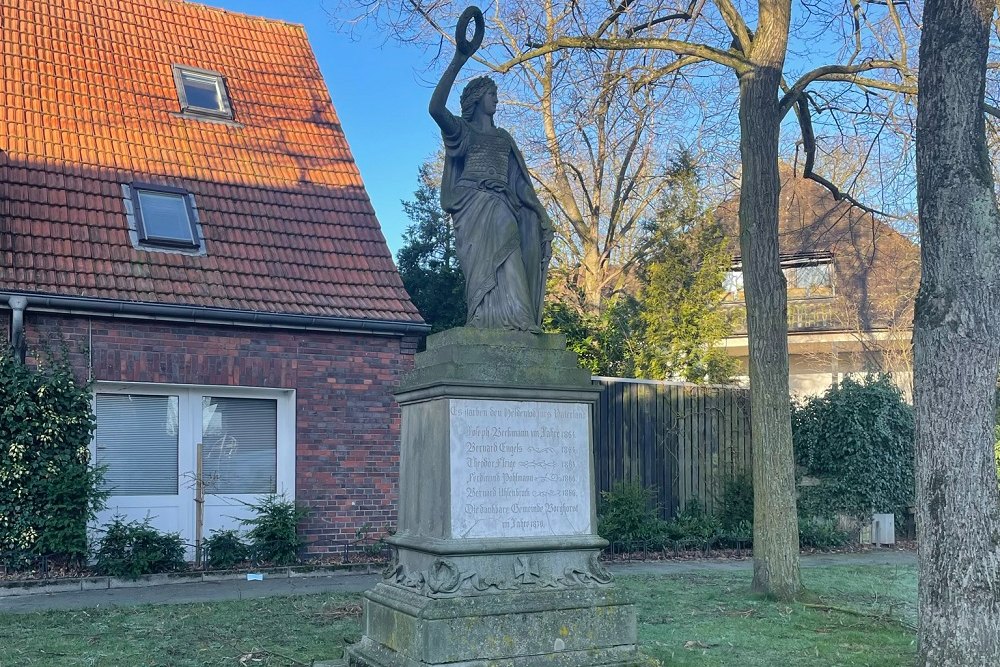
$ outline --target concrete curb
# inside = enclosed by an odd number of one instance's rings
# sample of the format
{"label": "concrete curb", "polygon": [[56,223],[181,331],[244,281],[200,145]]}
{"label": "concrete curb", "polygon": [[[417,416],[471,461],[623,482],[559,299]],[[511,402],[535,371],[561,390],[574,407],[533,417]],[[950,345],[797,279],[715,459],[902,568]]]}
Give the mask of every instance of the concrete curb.
{"label": "concrete curb", "polygon": [[0,582],[0,598],[58,593],[128,588],[143,588],[174,584],[244,580],[249,573],[262,574],[265,579],[284,579],[324,577],[336,574],[372,574],[380,572],[385,566],[381,563],[359,563],[343,565],[307,565],[236,571],[217,571],[181,572],[147,575],[134,580],[108,576],[56,579],[35,579]]}
{"label": "concrete curb", "polygon": [[[369,575],[380,574],[386,564],[369,562],[331,565],[306,565],[259,569],[255,570],[182,572],[148,575],[132,580],[110,577],[98,577],[55,579],[40,579],[0,582],[0,600],[37,595],[123,589],[149,588],[177,584],[245,581],[248,573],[262,574],[266,580],[286,580],[327,577],[341,575]],[[752,559],[741,560],[721,559],[699,559],[676,561],[618,561],[606,564],[615,574],[654,574],[667,572],[678,573],[701,570],[738,570],[752,568]],[[801,556],[802,567],[830,565],[886,565],[915,563],[916,555],[911,551],[887,549],[856,553],[819,553]]]}

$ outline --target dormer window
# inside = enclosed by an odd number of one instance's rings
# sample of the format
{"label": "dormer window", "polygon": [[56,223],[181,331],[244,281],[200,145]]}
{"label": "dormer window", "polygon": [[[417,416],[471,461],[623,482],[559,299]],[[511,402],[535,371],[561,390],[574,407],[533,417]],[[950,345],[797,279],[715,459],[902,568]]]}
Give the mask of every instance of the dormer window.
{"label": "dormer window", "polygon": [[190,193],[183,189],[157,185],[134,183],[130,188],[131,199],[139,245],[147,247],[190,250],[200,248],[201,242],[198,231]]}
{"label": "dormer window", "polygon": [[223,76],[218,73],[191,67],[178,65],[173,65],[173,71],[182,113],[208,116],[231,119],[233,115],[231,106]]}

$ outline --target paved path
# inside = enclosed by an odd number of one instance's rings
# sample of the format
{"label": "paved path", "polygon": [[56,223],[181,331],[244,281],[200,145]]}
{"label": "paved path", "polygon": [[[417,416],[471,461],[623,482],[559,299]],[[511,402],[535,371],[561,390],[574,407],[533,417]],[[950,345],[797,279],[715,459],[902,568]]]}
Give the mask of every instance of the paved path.
{"label": "paved path", "polygon": [[[710,570],[720,570],[731,571],[752,569],[752,559],[742,560],[720,560],[712,559],[681,561],[652,561],[615,564],[611,569],[617,574],[663,574]],[[801,556],[801,567],[868,565],[916,565],[916,553],[912,551],[882,550],[842,554],[834,553]]]}
{"label": "paved path", "polygon": [[[282,595],[297,595],[329,592],[354,593],[366,590],[378,581],[377,575],[347,573],[320,577],[267,579],[263,581],[230,580],[224,581],[171,584],[144,588],[121,588],[19,596],[0,598],[0,613],[28,613],[45,611],[150,604],[175,604],[258,598]],[[664,575],[709,570],[750,570],[753,561],[707,560],[646,562],[638,563],[617,563],[610,567],[615,574],[651,574]],[[855,554],[822,554],[802,557],[802,567],[866,565],[915,565],[916,553],[903,551],[874,551]]]}

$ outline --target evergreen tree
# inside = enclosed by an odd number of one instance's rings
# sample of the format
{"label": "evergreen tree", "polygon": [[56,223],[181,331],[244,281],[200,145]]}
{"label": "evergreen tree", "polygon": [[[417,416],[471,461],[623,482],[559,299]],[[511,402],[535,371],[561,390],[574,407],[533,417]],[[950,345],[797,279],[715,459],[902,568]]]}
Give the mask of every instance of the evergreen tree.
{"label": "evergreen tree", "polygon": [[724,297],[723,279],[732,259],[720,226],[714,222],[708,210],[694,159],[684,151],[672,163],[656,216],[646,225],[646,233],[652,241],[647,264],[639,268],[632,293],[622,292],[604,297],[605,309],[596,314],[587,308],[584,291],[572,288],[570,280],[557,269],[549,283],[562,281],[563,290],[550,289],[544,319],[545,330],[566,334],[568,348],[578,354],[581,364],[597,375],[721,383],[730,381],[738,363],[715,344],[730,334],[729,318],[720,305]]}
{"label": "evergreen tree", "polygon": [[[551,296],[557,292],[549,288],[544,314],[543,326],[546,331],[565,334],[567,338],[567,348],[577,354],[581,365],[595,375],[615,377],[635,377],[637,356],[643,338],[642,331],[641,305],[635,297],[623,293],[607,300],[604,310],[598,315],[592,314],[582,307],[583,293],[579,289],[573,292],[580,301],[576,304]],[[550,283],[561,278],[555,276]]]}
{"label": "evergreen tree", "polygon": [[404,244],[397,254],[397,264],[405,287],[424,319],[431,327],[434,333],[465,324],[466,318],[466,306],[464,294],[464,277],[459,267],[455,251],[455,237],[450,218],[440,207],[440,175],[429,160],[420,166],[418,174],[418,187],[413,200],[402,202],[404,210],[414,224],[408,226],[404,236]]}
{"label": "evergreen tree", "polygon": [[683,152],[674,162],[668,176],[670,183],[654,224],[656,244],[650,264],[645,269],[640,297],[642,304],[643,346],[636,368],[644,377],[658,379],[677,378],[692,382],[724,383],[730,380],[737,367],[737,361],[716,345],[731,332],[729,319],[721,304],[724,297],[723,278],[731,263],[731,256],[721,228],[713,219],[704,202],[696,165],[689,154]]}

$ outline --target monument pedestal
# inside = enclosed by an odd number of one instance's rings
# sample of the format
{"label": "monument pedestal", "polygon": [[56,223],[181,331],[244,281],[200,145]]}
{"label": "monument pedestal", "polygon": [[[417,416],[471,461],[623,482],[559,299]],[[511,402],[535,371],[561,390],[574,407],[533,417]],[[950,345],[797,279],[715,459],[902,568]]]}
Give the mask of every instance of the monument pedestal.
{"label": "monument pedestal", "polygon": [[634,607],[614,585],[612,576],[597,559],[605,541],[596,535],[591,417],[598,390],[565,346],[564,336],[459,328],[429,337],[427,351],[416,356],[416,367],[395,395],[402,408],[401,470],[398,533],[389,539],[394,555],[379,584],[364,595],[363,640],[347,649],[347,665],[362,667],[591,667],[636,665],[636,624]]}

